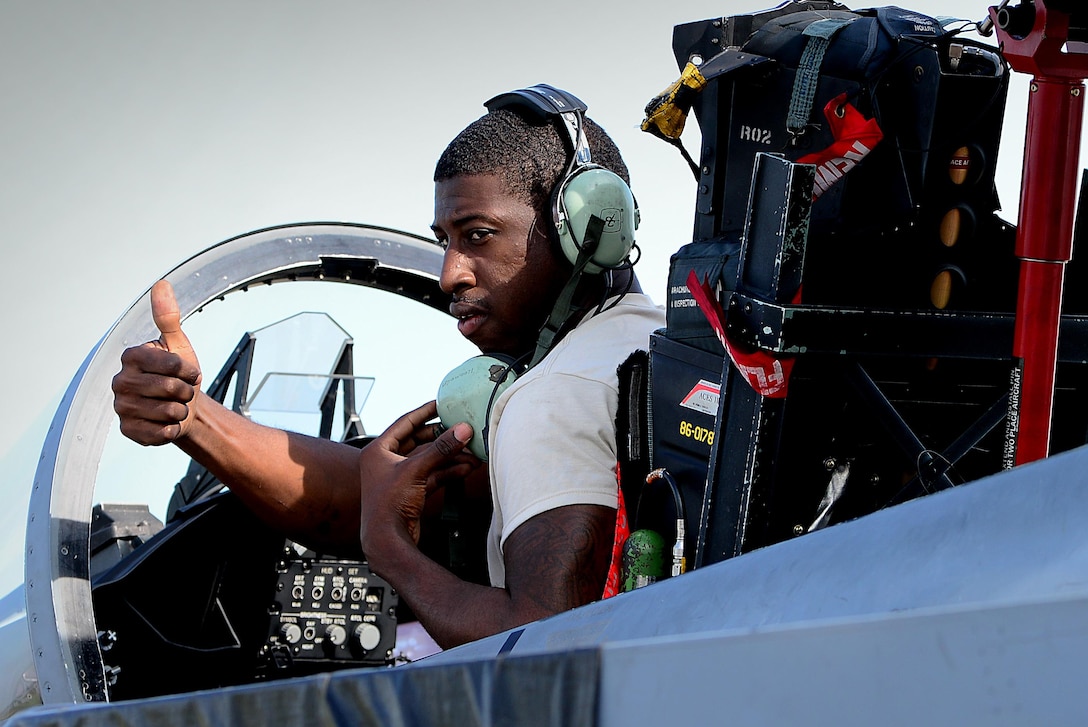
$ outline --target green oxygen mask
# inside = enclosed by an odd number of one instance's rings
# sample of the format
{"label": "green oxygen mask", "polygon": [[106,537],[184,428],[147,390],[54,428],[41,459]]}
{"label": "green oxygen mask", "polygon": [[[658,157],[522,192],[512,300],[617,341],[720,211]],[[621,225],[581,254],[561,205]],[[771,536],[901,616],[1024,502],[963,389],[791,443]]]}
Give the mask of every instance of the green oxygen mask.
{"label": "green oxygen mask", "polygon": [[485,354],[473,357],[451,371],[440,383],[436,399],[438,414],[443,427],[448,428],[465,421],[473,427],[473,436],[466,448],[481,461],[488,461],[487,435],[490,411],[498,396],[510,386],[516,378],[513,360],[499,355]]}

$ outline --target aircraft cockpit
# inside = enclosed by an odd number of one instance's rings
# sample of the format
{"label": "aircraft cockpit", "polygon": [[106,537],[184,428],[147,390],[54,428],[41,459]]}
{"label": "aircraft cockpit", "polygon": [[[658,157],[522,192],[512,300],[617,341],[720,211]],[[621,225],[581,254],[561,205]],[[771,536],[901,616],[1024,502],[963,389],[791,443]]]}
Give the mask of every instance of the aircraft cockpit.
{"label": "aircraft cockpit", "polygon": [[[171,448],[144,449],[123,439],[112,422],[108,380],[121,349],[155,337],[145,296],[131,307],[92,353],[66,395],[39,474],[28,535],[28,569],[27,596],[31,612],[54,614],[31,624],[32,639],[54,642],[36,650],[40,689],[64,691],[77,701],[123,700],[360,666],[386,666],[437,651],[389,585],[370,571],[361,553],[321,554],[270,530],[231,495],[211,473]],[[169,273],[188,329],[217,341],[208,347],[224,364],[204,390],[222,404],[260,423],[362,446],[400,413],[434,397],[439,377],[468,355],[469,347],[450,324],[436,281],[443,251],[433,242],[394,231],[354,225],[298,225],[255,232],[216,245]],[[347,316],[364,330],[357,340],[337,319]],[[337,317],[310,308],[323,302],[338,310]],[[238,340],[239,317],[248,322]],[[405,355],[421,365],[405,367]],[[420,336],[403,335],[416,326]],[[395,341],[397,357],[387,355]]]}
{"label": "aircraft cockpit", "polygon": [[[114,700],[159,694],[165,683],[185,691],[348,667],[383,666],[424,655],[406,648],[402,637],[396,657],[398,597],[389,584],[370,571],[364,559],[321,554],[272,532],[231,496],[208,470],[193,461],[172,491],[163,524],[145,506],[96,504],[92,513],[90,565],[92,595],[107,685]],[[359,415],[376,380],[354,374],[352,337],[326,313],[304,312],[243,335],[206,393],[258,423],[362,446],[370,440]]]}

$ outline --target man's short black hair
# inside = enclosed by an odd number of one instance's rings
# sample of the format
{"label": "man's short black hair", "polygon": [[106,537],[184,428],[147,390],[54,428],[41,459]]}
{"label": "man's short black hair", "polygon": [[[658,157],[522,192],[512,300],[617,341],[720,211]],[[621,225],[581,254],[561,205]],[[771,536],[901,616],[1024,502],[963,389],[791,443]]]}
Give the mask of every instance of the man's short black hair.
{"label": "man's short black hair", "polygon": [[[437,162],[434,177],[435,183],[459,176],[483,174],[501,174],[511,193],[525,200],[540,214],[550,214],[551,195],[569,164],[572,153],[569,138],[557,119],[542,123],[533,121],[510,109],[501,109],[489,113],[472,123],[452,140]],[[590,119],[585,118],[585,131],[590,147],[593,162],[616,173],[629,184],[628,170],[616,145],[603,129]]]}

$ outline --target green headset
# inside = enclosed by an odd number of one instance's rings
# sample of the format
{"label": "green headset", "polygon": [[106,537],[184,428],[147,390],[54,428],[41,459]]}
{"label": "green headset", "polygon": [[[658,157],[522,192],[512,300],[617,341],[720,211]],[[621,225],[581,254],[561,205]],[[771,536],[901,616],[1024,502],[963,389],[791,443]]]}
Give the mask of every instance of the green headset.
{"label": "green headset", "polygon": [[[639,216],[636,202],[628,185],[619,175],[594,163],[584,129],[586,105],[575,96],[546,84],[537,85],[501,94],[484,103],[489,112],[512,107],[543,123],[558,118],[570,144],[571,158],[563,177],[552,192],[551,207],[553,228],[561,251],[574,268],[572,275],[557,300],[548,321],[540,331],[536,349],[528,368],[539,362],[550,349],[558,332],[571,314],[573,296],[581,276],[630,266]],[[499,394],[511,385],[522,370],[506,357],[485,354],[470,359],[449,373],[440,385],[437,397],[438,413],[443,427],[462,421],[469,421],[475,431],[467,448],[483,461],[487,459],[487,430],[491,409]]]}

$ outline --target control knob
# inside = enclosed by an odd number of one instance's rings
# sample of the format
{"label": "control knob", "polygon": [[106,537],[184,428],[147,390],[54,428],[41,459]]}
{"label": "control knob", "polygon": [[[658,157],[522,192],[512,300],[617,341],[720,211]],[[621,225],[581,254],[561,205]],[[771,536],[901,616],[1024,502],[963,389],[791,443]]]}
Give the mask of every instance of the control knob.
{"label": "control knob", "polygon": [[284,623],[280,625],[279,633],[280,637],[287,643],[292,644],[298,643],[302,637],[302,629],[295,623]]}
{"label": "control knob", "polygon": [[368,652],[377,647],[381,639],[381,632],[379,628],[371,623],[361,623],[356,628],[353,635],[355,642],[364,652]]}

